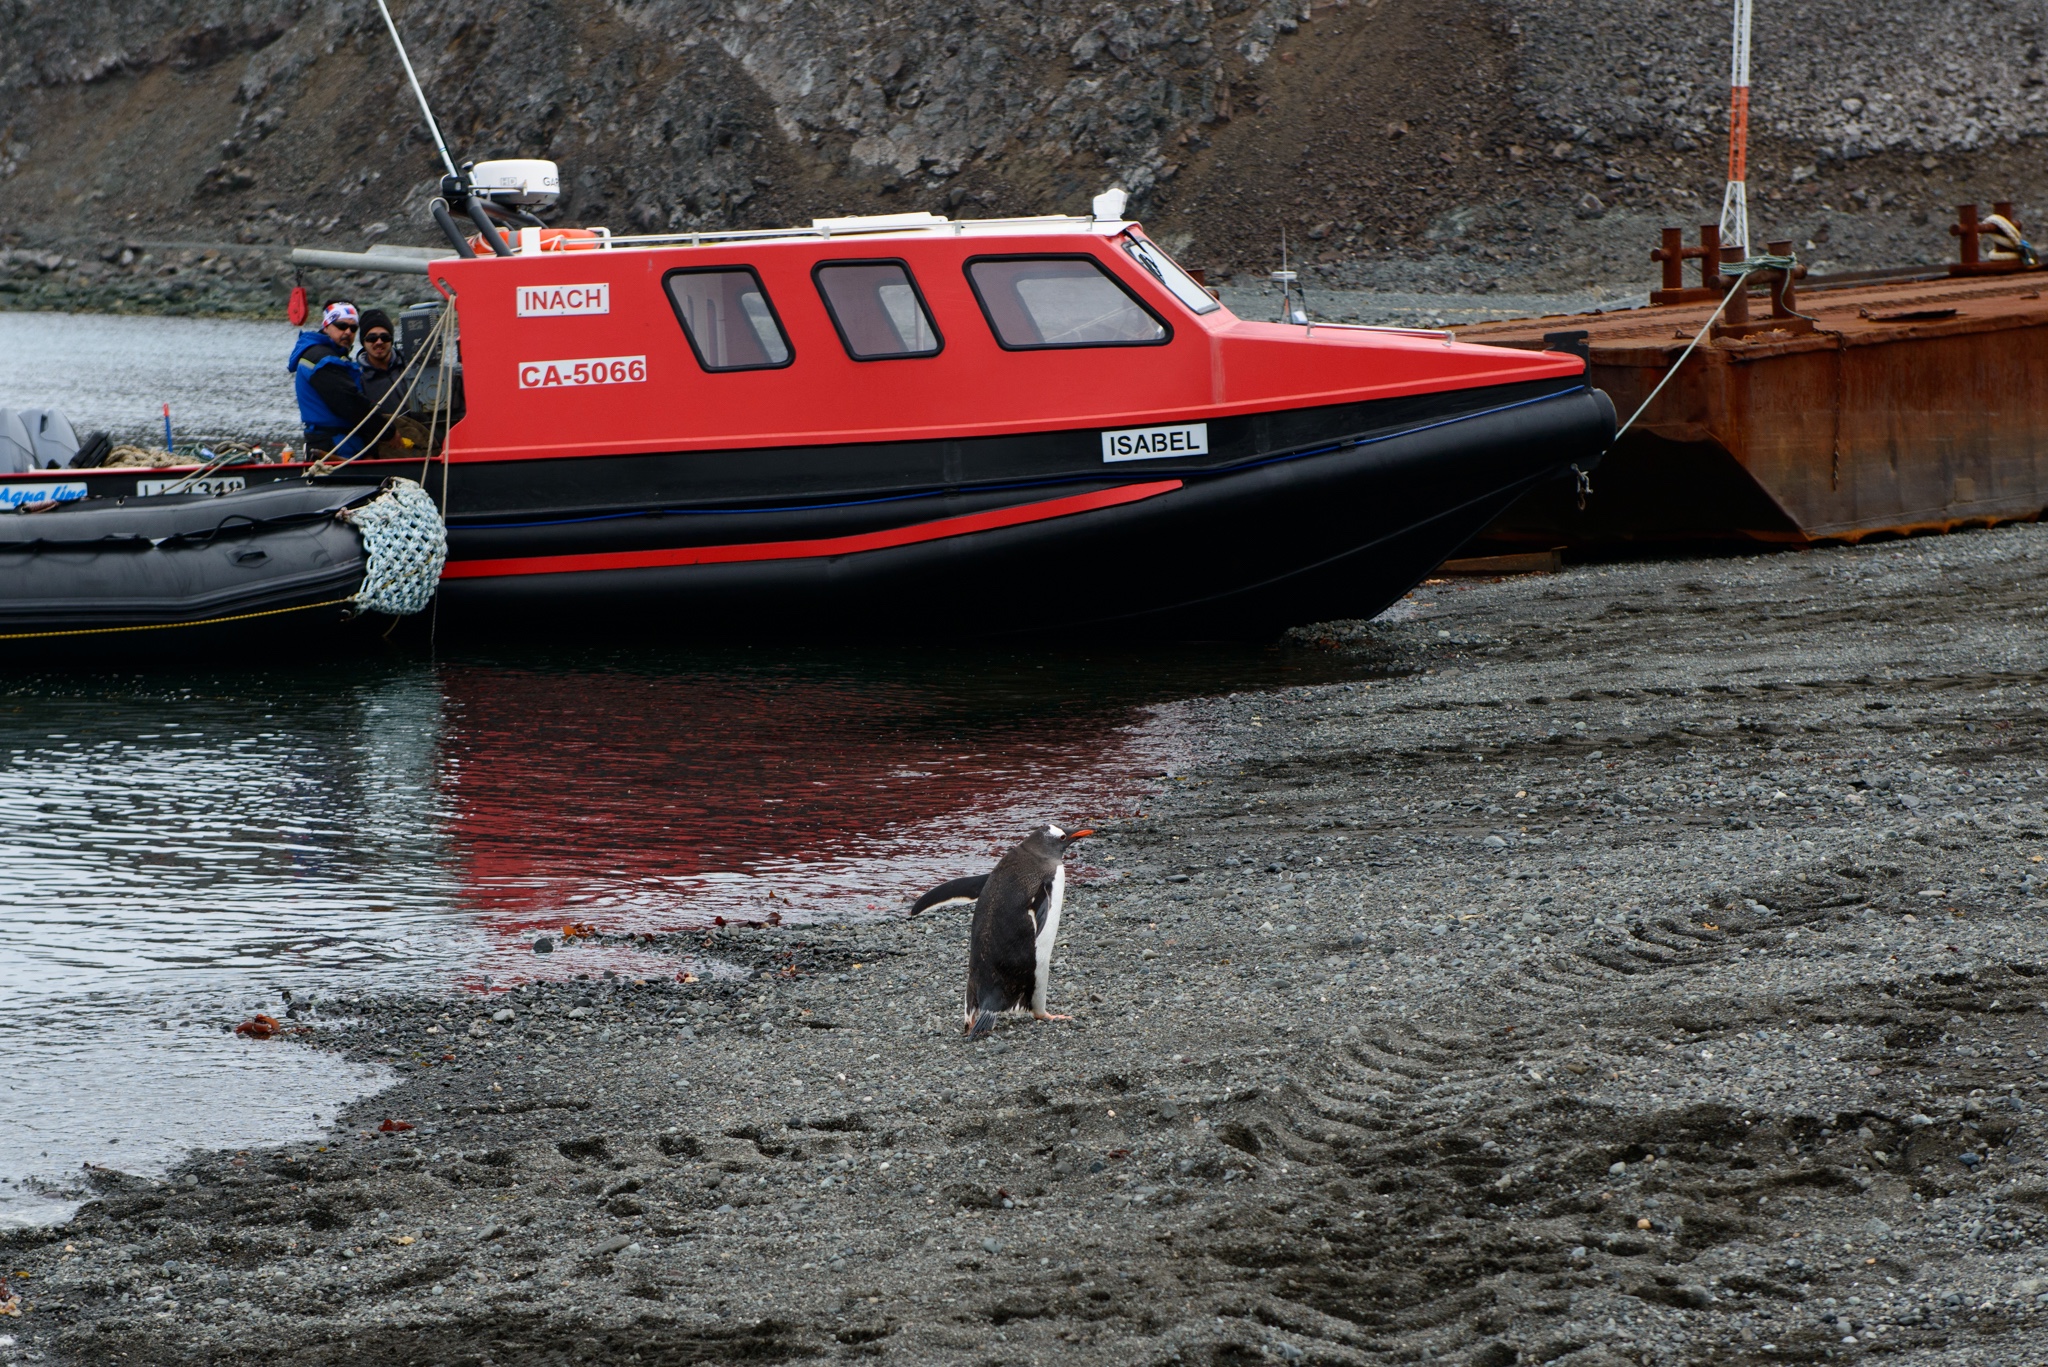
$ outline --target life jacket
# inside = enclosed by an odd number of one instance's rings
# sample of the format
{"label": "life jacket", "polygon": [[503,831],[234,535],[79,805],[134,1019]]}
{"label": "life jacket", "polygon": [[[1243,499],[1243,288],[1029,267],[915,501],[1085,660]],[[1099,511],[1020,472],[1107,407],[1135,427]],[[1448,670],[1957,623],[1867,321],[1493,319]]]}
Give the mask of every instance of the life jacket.
{"label": "life jacket", "polygon": [[[299,334],[286,366],[293,377],[302,425],[308,429],[347,430],[348,424],[333,412],[311,384],[314,374],[325,367],[338,366],[346,370],[352,383],[360,389],[360,372],[355,363],[345,356],[324,332],[316,330]],[[335,349],[335,354],[301,364],[302,359],[310,349],[323,345]]]}

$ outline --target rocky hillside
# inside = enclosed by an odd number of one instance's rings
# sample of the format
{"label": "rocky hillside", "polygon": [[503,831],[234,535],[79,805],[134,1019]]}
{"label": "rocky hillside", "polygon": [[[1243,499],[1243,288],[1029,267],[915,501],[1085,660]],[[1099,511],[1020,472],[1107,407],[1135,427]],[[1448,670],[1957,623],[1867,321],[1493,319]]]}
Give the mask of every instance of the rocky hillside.
{"label": "rocky hillside", "polygon": [[[1714,216],[1725,138],[1727,15],[1654,0],[1474,0],[1448,7],[1411,0],[1204,0],[1134,5],[1075,0],[957,6],[922,0],[535,0],[527,4],[406,0],[393,6],[457,154],[551,156],[565,168],[565,219],[643,230],[771,225],[829,213],[925,208],[966,216],[1075,210],[1111,181],[1132,189],[1137,213],[1193,263],[1223,274],[1272,265],[1283,233],[1329,284],[1553,287],[1643,277],[1655,226]],[[338,0],[0,0],[0,292],[0,306],[42,303],[193,266],[150,244],[423,241],[437,165],[372,2]],[[1941,257],[1950,205],[1965,199],[2038,198],[2044,169],[2043,7],[2034,0],[1765,0],[1756,17],[1754,194],[1760,231],[1815,243],[1806,255],[1839,267]],[[218,254],[182,302],[278,289],[280,257],[275,250]],[[180,306],[181,287],[151,288],[158,306]]]}

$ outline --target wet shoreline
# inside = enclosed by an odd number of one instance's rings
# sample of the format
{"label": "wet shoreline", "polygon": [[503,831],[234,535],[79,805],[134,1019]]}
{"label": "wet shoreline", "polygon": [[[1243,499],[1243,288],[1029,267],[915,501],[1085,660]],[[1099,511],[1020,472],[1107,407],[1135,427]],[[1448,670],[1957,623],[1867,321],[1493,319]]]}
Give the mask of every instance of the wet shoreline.
{"label": "wet shoreline", "polygon": [[1142,815],[1108,820],[1070,897],[1052,998],[1072,1024],[1009,1023],[980,1045],[957,1034],[964,916],[843,926],[738,926],[638,941],[636,963],[715,957],[748,977],[587,979],[502,994],[366,996],[310,1044],[397,1068],[399,1085],[348,1110],[326,1143],[202,1155],[163,1183],[99,1175],[105,1194],[65,1228],[0,1241],[28,1307],[6,1330],[46,1362],[825,1362],[866,1355],[899,1362],[1758,1363],[1884,1355],[1893,1363],[2025,1364],[2048,1316],[2043,855],[2048,855],[2039,585],[2048,530],[2035,527],[1799,554],[1593,566],[1542,579],[1424,586],[1394,622],[1321,627],[1303,641],[1384,674],[1189,702],[1221,748],[1161,784]]}
{"label": "wet shoreline", "polygon": [[[1205,743],[1185,727],[1178,700],[1215,691],[1217,678],[1348,678],[1357,668],[1312,650],[919,653],[703,648],[356,660],[318,673],[273,666],[260,673],[16,676],[0,694],[0,829],[11,852],[0,957],[0,1070],[12,1083],[0,1123],[0,1226],[56,1219],[85,1194],[80,1164],[111,1164],[154,1178],[193,1144],[245,1146],[316,1134],[343,1101],[385,1084],[325,1054],[273,1047],[225,1033],[252,1012],[348,1001],[364,992],[479,992],[587,971],[718,977],[737,970],[709,957],[649,950],[627,937],[727,919],[870,920],[987,852],[1053,788],[1078,816],[1126,811],[1154,774],[1181,768]],[[536,957],[529,942],[569,922],[603,930]]]}

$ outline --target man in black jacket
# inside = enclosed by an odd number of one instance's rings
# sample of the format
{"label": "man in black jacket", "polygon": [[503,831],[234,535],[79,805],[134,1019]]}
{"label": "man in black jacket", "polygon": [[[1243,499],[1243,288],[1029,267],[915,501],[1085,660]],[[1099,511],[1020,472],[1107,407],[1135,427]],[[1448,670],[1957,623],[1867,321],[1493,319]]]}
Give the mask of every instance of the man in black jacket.
{"label": "man in black jacket", "polygon": [[384,310],[373,308],[362,312],[360,323],[361,350],[357,358],[363,395],[382,416],[398,410],[405,388],[399,383],[403,370],[394,347],[394,329],[390,318]]}

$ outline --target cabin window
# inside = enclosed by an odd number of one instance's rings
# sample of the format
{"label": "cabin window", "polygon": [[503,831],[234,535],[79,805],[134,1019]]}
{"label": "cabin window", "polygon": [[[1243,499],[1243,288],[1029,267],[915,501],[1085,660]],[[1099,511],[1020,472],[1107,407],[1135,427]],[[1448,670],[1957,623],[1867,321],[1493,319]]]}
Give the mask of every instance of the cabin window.
{"label": "cabin window", "polygon": [[1133,233],[1125,233],[1123,248],[1145,271],[1156,279],[1184,305],[1199,316],[1220,309],[1220,303],[1208,290],[1150,241]]}
{"label": "cabin window", "polygon": [[1171,339],[1170,329],[1092,256],[979,258],[967,264],[969,280],[1000,345],[1008,349],[1028,349],[1162,344]]}
{"label": "cabin window", "polygon": [[682,326],[699,363],[709,372],[781,367],[793,359],[789,342],[757,276],[750,267],[671,271],[663,280]]}
{"label": "cabin window", "polygon": [[936,355],[943,343],[906,265],[896,261],[828,262],[815,268],[814,277],[833,322],[849,355],[858,361]]}

